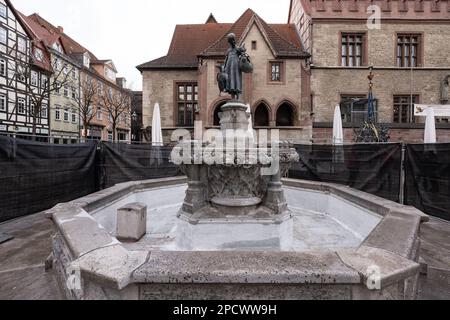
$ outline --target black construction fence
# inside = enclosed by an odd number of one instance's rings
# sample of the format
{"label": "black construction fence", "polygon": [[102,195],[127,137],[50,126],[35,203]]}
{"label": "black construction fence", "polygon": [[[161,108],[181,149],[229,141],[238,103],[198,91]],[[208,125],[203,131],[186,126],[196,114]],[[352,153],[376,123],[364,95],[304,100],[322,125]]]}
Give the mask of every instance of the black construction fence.
{"label": "black construction fence", "polygon": [[50,208],[56,204],[73,200],[98,190],[98,177],[96,168],[97,156],[97,145],[93,143],[66,145],[57,145],[0,136],[0,222],[38,212]]}
{"label": "black construction fence", "polygon": [[431,215],[450,221],[450,144],[440,144],[426,145],[414,144],[406,146],[405,174],[406,178],[405,189],[405,203],[415,207]]}
{"label": "black construction fence", "polygon": [[[59,203],[67,202],[122,182],[178,176],[182,174],[177,166],[170,162],[171,147],[153,147],[147,144],[118,144],[99,142],[88,142],[83,144],[59,145],[28,141],[0,136],[0,222],[46,210]],[[390,200],[415,206],[428,214],[445,219],[450,221],[450,144],[424,145],[378,144],[358,144],[340,146],[318,145],[295,145],[300,157],[300,163],[294,164],[289,174],[290,178],[336,183],[352,187]]]}
{"label": "black construction fence", "polygon": [[182,174],[179,167],[170,162],[172,147],[156,147],[146,144],[124,144],[102,143],[99,152],[100,154],[98,166],[101,178],[100,185],[103,188],[107,188],[123,182],[154,179],[177,176]]}
{"label": "black construction fence", "polygon": [[315,181],[336,183],[344,185],[388,199],[400,203],[401,183],[402,144],[357,144],[355,145],[332,146],[330,145],[297,145],[295,146],[300,157],[300,162],[293,165],[289,174],[290,178]]}

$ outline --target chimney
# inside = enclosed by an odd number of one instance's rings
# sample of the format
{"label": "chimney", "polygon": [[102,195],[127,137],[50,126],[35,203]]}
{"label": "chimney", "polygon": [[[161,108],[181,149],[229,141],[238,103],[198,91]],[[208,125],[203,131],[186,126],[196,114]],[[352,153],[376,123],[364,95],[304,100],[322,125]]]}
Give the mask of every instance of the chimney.
{"label": "chimney", "polygon": [[62,26],[58,26],[57,28],[59,33],[64,33],[64,28]]}

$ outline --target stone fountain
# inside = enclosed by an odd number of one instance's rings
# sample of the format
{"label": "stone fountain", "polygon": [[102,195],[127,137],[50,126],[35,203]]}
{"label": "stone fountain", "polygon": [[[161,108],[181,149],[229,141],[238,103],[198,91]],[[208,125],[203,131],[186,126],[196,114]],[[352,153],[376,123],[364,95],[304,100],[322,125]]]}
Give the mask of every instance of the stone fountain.
{"label": "stone fountain", "polygon": [[[250,115],[246,111],[248,106],[238,101],[230,101],[222,107],[222,111],[219,115],[221,122],[221,132],[216,135],[214,142],[201,143],[197,141],[187,142],[175,148],[171,155],[183,160],[178,162],[188,178],[188,190],[179,217],[191,223],[197,223],[203,221],[239,221],[253,219],[262,219],[276,223],[280,223],[291,218],[287,203],[282,186],[281,177],[287,173],[292,163],[299,161],[299,156],[294,148],[287,142],[274,141],[261,147],[255,144],[253,135],[248,135],[248,123]],[[186,153],[191,153],[186,158]]]}
{"label": "stone fountain", "polygon": [[222,90],[230,93],[232,98],[221,110],[221,129],[206,139],[182,142],[173,150],[172,159],[181,166],[187,177],[123,183],[71,202],[59,205],[48,211],[56,226],[57,233],[53,240],[53,265],[69,299],[141,299],[145,300],[178,299],[251,300],[300,299],[413,299],[417,296],[419,275],[420,225],[429,218],[418,210],[343,186],[316,182],[282,179],[292,163],[299,161],[299,156],[288,142],[280,142],[272,136],[269,143],[248,133],[247,107],[239,100],[241,72],[232,72],[231,66],[242,65],[241,70],[251,70],[243,49],[235,46],[235,38],[230,34],[229,39],[232,47],[227,54],[227,60],[218,82]]}

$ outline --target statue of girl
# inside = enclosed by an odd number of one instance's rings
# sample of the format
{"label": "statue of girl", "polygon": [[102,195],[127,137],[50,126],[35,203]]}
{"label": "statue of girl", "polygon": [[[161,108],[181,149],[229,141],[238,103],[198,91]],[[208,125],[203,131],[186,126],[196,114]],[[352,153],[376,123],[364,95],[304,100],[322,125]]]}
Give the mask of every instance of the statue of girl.
{"label": "statue of girl", "polygon": [[222,69],[222,77],[219,75],[219,79],[221,77],[223,81],[224,87],[222,91],[226,92],[230,94],[233,100],[239,100],[240,96],[242,93],[242,74],[243,70],[241,68],[243,59],[248,58],[245,46],[241,47],[237,46],[235,34],[232,33],[227,36],[228,42],[231,47],[227,52],[225,61],[224,65]]}

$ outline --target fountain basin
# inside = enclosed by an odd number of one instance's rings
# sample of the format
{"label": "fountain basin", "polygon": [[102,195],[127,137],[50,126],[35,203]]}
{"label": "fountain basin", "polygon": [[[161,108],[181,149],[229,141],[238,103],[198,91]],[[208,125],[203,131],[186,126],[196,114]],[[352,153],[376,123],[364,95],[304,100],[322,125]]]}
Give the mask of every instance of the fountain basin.
{"label": "fountain basin", "polygon": [[[185,177],[149,181],[125,183],[66,204],[61,204],[49,211],[57,228],[57,234],[54,239],[54,266],[69,298],[82,299],[321,299],[412,299],[416,296],[419,271],[418,252],[420,245],[418,234],[421,223],[427,220],[427,216],[414,208],[404,206],[343,186],[294,180],[284,180],[285,192],[291,215],[287,220],[276,223],[264,219],[204,221],[194,225],[177,217],[187,188]],[[147,233],[139,242],[121,243],[115,237],[117,208],[133,202],[142,202],[148,206]],[[371,285],[373,278],[376,283],[375,288]]]}

